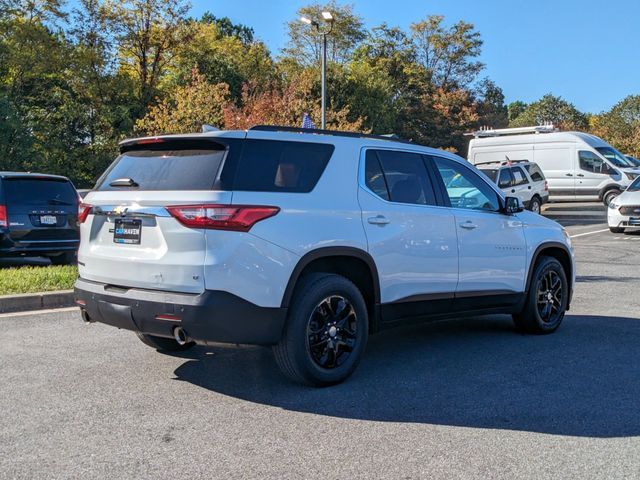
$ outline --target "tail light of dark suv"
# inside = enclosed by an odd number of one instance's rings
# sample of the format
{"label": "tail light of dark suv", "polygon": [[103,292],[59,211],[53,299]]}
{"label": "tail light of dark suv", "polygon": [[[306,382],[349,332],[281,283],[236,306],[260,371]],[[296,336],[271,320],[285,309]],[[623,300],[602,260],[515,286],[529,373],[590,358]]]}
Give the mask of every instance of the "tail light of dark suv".
{"label": "tail light of dark suv", "polygon": [[166,208],[172,216],[176,218],[180,223],[188,227],[196,228],[248,232],[252,228],[254,224],[260,221],[271,217],[275,215],[280,211],[280,207],[268,206],[234,205],[189,205],[167,206]]}
{"label": "tail light of dark suv", "polygon": [[8,225],[8,220],[6,206],[2,205],[0,205],[0,227],[7,227]]}

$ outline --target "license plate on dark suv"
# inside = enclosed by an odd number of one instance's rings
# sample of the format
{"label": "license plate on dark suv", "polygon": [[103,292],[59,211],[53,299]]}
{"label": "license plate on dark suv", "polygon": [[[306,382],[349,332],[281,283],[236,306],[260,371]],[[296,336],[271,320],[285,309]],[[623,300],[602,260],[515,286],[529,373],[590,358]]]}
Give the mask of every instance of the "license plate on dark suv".
{"label": "license plate on dark suv", "polygon": [[114,238],[114,243],[129,244],[140,244],[141,240],[141,219],[115,219]]}

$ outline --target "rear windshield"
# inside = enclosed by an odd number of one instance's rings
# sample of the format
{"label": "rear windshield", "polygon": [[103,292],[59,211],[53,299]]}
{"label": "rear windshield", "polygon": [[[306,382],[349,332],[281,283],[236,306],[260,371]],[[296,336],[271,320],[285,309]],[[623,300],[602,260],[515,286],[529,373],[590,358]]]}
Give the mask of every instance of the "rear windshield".
{"label": "rear windshield", "polygon": [[99,182],[97,189],[103,191],[130,189],[149,190],[210,190],[213,186],[220,166],[226,152],[222,145],[219,149],[152,150],[137,150],[126,152],[119,156],[103,178]]}
{"label": "rear windshield", "polygon": [[64,206],[69,206],[77,204],[78,197],[74,187],[69,181],[65,180],[13,178],[5,178],[3,182],[6,203],[26,205],[51,206],[59,205]]}

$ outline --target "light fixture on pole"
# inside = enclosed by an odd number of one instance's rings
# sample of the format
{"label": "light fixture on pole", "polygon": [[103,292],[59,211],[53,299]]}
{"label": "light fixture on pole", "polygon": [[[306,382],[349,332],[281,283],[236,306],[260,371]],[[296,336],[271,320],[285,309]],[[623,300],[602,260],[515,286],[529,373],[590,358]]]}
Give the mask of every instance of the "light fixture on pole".
{"label": "light fixture on pole", "polygon": [[326,76],[327,54],[327,37],[332,31],[334,22],[334,18],[331,12],[327,11],[323,11],[321,14],[324,21],[328,26],[328,28],[322,29],[320,23],[307,17],[301,16],[300,21],[315,28],[318,35],[322,36],[322,48],[321,83],[321,128],[326,130]]}

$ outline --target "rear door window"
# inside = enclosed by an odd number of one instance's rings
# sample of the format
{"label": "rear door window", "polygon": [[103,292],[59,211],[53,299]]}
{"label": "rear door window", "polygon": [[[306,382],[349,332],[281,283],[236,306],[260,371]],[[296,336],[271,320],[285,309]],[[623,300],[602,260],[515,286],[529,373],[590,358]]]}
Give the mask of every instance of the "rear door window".
{"label": "rear door window", "polygon": [[236,166],[228,166],[235,169],[235,177],[233,181],[232,189],[242,191],[271,192],[286,192],[305,193],[313,190],[325,169],[334,151],[334,146],[330,144],[303,142],[263,140],[248,139],[244,143],[242,154]]}
{"label": "rear door window", "polygon": [[9,178],[3,180],[5,200],[9,204],[36,206],[72,206],[77,204],[78,200],[77,194],[72,184],[66,180],[39,179],[31,178]]}
{"label": "rear door window", "polygon": [[526,176],[523,171],[520,167],[512,167],[511,169],[514,180],[514,185],[516,186],[526,184],[528,183]]}
{"label": "rear door window", "polygon": [[[97,189],[103,191],[130,189],[155,191],[160,190],[211,190],[226,153],[226,148],[222,145],[212,144],[212,148],[176,149],[149,149],[128,151],[119,156],[99,182]],[[120,186],[111,185],[117,180],[128,180],[132,181],[131,187],[121,182]]]}
{"label": "rear door window", "polygon": [[385,190],[390,201],[400,203],[426,205],[437,205],[433,187],[424,162],[422,155],[408,152],[385,150],[370,150],[367,155],[367,169],[371,172],[371,164],[375,165],[373,159],[377,157],[379,164],[384,176],[384,189],[381,181],[377,180],[378,184],[372,186],[378,189],[379,193],[371,186],[371,178],[367,178],[367,185],[380,196],[386,199]]}

